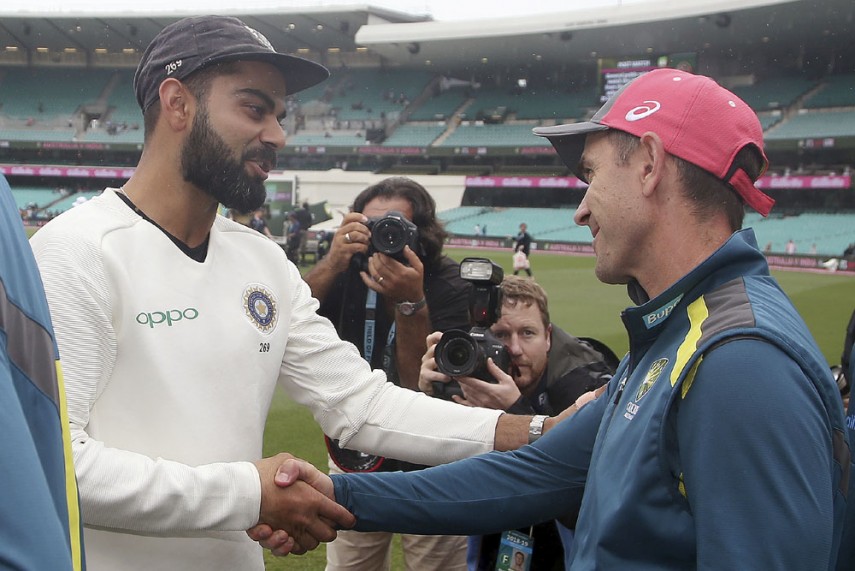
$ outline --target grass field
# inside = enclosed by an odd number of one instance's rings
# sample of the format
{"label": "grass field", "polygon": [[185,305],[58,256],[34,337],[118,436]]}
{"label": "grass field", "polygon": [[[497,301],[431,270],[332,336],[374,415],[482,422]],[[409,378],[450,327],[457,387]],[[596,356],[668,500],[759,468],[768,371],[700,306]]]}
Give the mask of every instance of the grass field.
{"label": "grass field", "polygon": [[[630,304],[624,287],[602,285],[593,275],[594,258],[539,254],[532,254],[532,266],[535,277],[548,292],[552,321],[576,335],[594,337],[606,343],[620,356],[627,351],[627,342],[619,313]],[[782,287],[791,297],[813,333],[830,364],[837,364],[842,350],[844,331],[855,302],[855,278],[848,276],[793,272],[774,272]],[[322,433],[307,410],[293,403],[283,394],[277,393],[269,418],[265,434],[265,456],[285,450],[309,461],[326,471],[326,455]],[[300,557],[268,558],[267,571],[302,570],[319,571],[325,567],[325,552],[323,545],[315,551]],[[467,256],[489,257],[507,269],[511,267],[510,251],[494,252],[451,249],[447,253],[457,260]],[[404,569],[398,544],[393,549],[393,571]]]}
{"label": "grass field", "polygon": [[[548,291],[552,322],[578,336],[594,337],[606,343],[620,356],[628,350],[627,341],[619,313],[630,304],[624,287],[603,285],[593,275],[594,258],[534,253],[532,257],[532,267],[536,280]],[[774,275],[802,315],[830,364],[839,364],[845,328],[855,303],[855,277],[841,275],[775,271]],[[265,432],[264,455],[268,456],[283,450],[309,461],[326,472],[326,452],[321,431],[306,409],[294,403],[281,392],[277,391],[272,405]],[[303,570],[310,571],[323,570],[325,565],[324,545],[307,555],[276,558],[267,555],[267,571]],[[449,255],[458,260],[468,256],[488,257],[506,268],[511,268],[511,251],[492,252],[481,250],[448,249]],[[393,546],[392,571],[404,569],[399,543]]]}
{"label": "grass field", "polygon": [[[536,279],[548,292],[551,318],[554,323],[578,336],[594,337],[604,342],[621,357],[627,350],[628,344],[619,313],[631,303],[623,286],[607,286],[597,281],[593,274],[594,258],[534,253],[532,257],[532,268]],[[830,364],[838,364],[841,355],[845,328],[855,303],[855,277],[832,274],[774,271],[774,275],[802,315]],[[281,451],[286,451],[306,460],[326,471],[326,452],[321,431],[306,409],[292,402],[286,395],[277,390],[265,430],[264,455],[268,456]],[[323,546],[303,556],[276,558],[267,555],[267,571],[303,570],[318,571],[325,568],[325,550]],[[511,268],[511,251],[448,249],[449,255],[458,260],[468,256],[488,257],[506,268]],[[392,571],[404,569],[399,543],[393,546]]]}

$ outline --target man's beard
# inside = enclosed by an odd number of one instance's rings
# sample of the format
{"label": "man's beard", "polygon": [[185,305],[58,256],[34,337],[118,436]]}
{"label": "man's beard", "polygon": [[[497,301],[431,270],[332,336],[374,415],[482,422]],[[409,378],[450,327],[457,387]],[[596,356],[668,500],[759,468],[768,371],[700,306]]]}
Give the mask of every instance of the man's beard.
{"label": "man's beard", "polygon": [[181,165],[183,178],[208,194],[226,207],[245,213],[250,212],[263,205],[266,198],[266,191],[263,180],[249,175],[244,165],[249,159],[267,163],[272,169],[276,162],[275,150],[265,145],[247,150],[239,160],[235,160],[232,153],[225,142],[211,127],[206,107],[200,107],[196,116],[190,133],[181,151]]}

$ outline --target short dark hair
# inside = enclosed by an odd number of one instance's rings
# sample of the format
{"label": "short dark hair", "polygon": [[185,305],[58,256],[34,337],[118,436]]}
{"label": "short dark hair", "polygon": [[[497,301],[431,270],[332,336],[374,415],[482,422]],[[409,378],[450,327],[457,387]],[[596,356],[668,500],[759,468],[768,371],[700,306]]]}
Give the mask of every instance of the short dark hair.
{"label": "short dark hair", "polygon": [[356,197],[352,206],[352,211],[361,213],[368,202],[378,197],[389,198],[402,198],[408,201],[412,208],[413,222],[418,229],[420,244],[423,250],[422,257],[429,265],[434,265],[439,261],[447,234],[442,223],[436,216],[436,205],[434,200],[423,186],[411,179],[404,177],[390,177],[370,186],[364,190]]}
{"label": "short dark hair", "polygon": [[[731,230],[736,231],[742,228],[745,212],[745,206],[743,200],[731,186],[711,173],[683,159],[669,154],[675,162],[682,183],[685,197],[691,201],[694,206],[692,211],[695,216],[704,217],[720,212],[724,212]],[[619,164],[626,164],[630,156],[639,146],[640,138],[626,132],[612,129],[608,131],[608,138],[616,152]],[[742,168],[752,180],[756,180],[762,171],[763,161],[758,151],[752,145],[741,148],[734,160],[731,170]]]}
{"label": "short dark hair", "polygon": [[516,307],[519,303],[528,306],[534,305],[538,308],[545,330],[548,330],[550,323],[550,316],[548,308],[548,297],[546,292],[541,285],[537,283],[532,279],[528,279],[515,275],[505,275],[500,286],[502,293],[502,303],[511,307]]}
{"label": "short dark hair", "polygon": [[[214,78],[221,75],[229,75],[237,72],[237,62],[227,62],[210,65],[195,72],[185,78],[181,81],[198,101],[204,101],[207,97],[210,91],[210,87]],[[160,115],[160,106],[155,101],[155,104],[150,105],[144,113],[144,142],[148,142],[150,136],[153,132]]]}

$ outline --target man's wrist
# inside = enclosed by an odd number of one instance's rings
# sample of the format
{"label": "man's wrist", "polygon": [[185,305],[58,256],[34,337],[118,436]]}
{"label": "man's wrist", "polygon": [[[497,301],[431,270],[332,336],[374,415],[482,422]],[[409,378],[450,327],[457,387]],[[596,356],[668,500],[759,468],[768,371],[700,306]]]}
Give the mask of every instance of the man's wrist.
{"label": "man's wrist", "polygon": [[546,415],[536,415],[531,418],[529,426],[528,437],[528,443],[531,444],[538,440],[543,435],[545,421],[549,417]]}
{"label": "man's wrist", "polygon": [[421,310],[423,308],[427,306],[427,302],[425,297],[423,297],[418,301],[414,302],[406,301],[400,302],[395,305],[397,312],[405,316],[410,316]]}

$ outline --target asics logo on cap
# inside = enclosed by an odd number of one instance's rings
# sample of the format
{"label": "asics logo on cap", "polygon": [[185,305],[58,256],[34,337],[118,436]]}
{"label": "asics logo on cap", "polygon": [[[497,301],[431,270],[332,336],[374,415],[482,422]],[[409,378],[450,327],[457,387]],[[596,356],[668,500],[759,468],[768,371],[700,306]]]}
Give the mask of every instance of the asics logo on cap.
{"label": "asics logo on cap", "polygon": [[272,52],[276,50],[265,36],[256,30],[248,26],[244,26],[248,32],[250,32],[257,41],[261,45],[267,49]]}
{"label": "asics logo on cap", "polygon": [[659,110],[661,106],[659,102],[650,100],[642,102],[646,105],[640,105],[628,111],[625,117],[625,121],[633,122],[642,119],[651,115]]}

